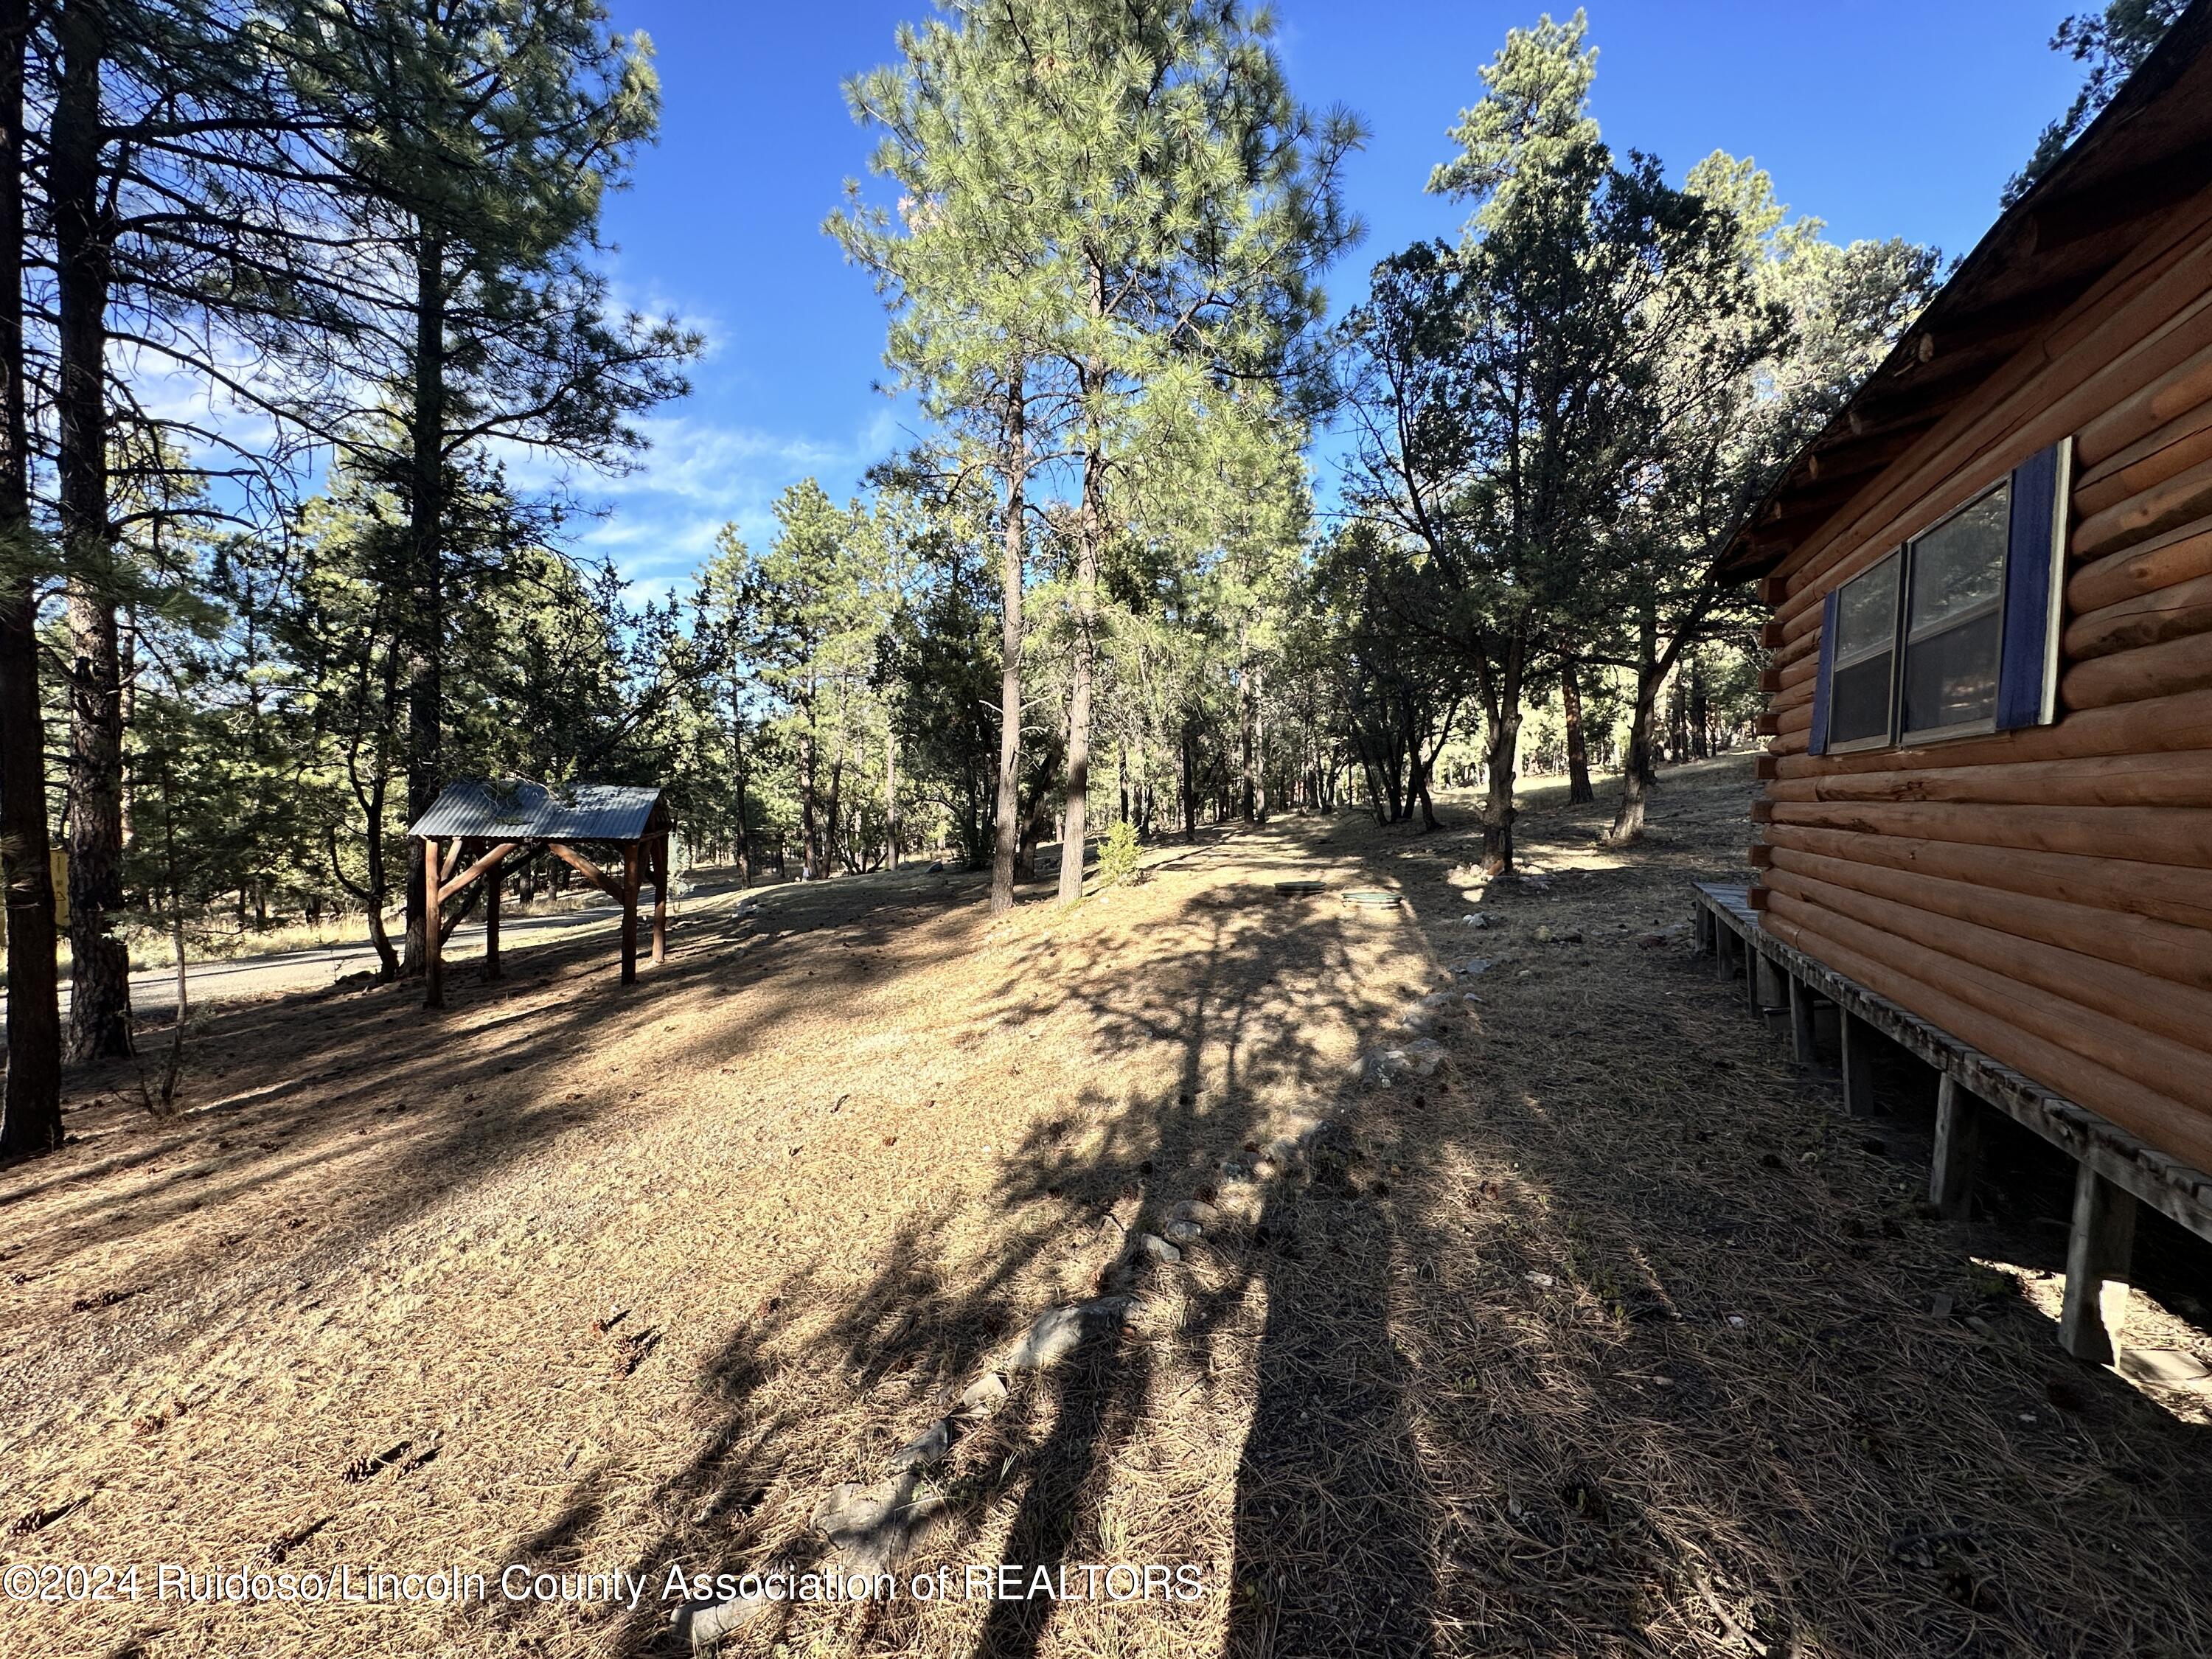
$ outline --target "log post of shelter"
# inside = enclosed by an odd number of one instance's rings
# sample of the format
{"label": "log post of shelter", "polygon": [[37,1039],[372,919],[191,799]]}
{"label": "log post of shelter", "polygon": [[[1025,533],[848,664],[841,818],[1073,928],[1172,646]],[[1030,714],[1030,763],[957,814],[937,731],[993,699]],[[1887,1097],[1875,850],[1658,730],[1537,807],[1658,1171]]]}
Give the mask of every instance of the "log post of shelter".
{"label": "log post of shelter", "polygon": [[656,967],[665,963],[670,849],[668,836],[664,832],[655,837],[652,844],[655,896],[652,941],[652,961]]}
{"label": "log post of shelter", "polygon": [[504,854],[503,850],[495,859],[486,876],[485,913],[486,942],[485,957],[487,981],[498,981],[502,977],[500,954],[500,905]]}
{"label": "log post of shelter", "polygon": [[[465,915],[465,904],[447,915],[440,907],[463,899],[476,881],[485,880],[485,977],[501,978],[499,883],[507,860],[544,850],[575,870],[621,908],[621,981],[635,982],[641,877],[648,866],[656,889],[652,947],[654,963],[665,961],[671,819],[662,791],[648,786],[572,785],[552,788],[532,782],[464,780],[449,786],[407,832],[422,842],[427,915],[440,917],[439,925],[426,931],[425,1006],[444,1006],[443,944]],[[619,853],[621,874],[617,877],[580,848],[609,847]]]}
{"label": "log post of shelter", "polygon": [[442,873],[439,841],[434,835],[422,837],[423,852],[422,872],[425,900],[424,1006],[428,1008],[443,1007],[442,932],[434,923],[437,916]]}
{"label": "log post of shelter", "polygon": [[623,849],[623,872],[622,881],[621,983],[634,984],[636,975],[637,937],[637,909],[640,884],[640,848],[635,842],[625,844]]}

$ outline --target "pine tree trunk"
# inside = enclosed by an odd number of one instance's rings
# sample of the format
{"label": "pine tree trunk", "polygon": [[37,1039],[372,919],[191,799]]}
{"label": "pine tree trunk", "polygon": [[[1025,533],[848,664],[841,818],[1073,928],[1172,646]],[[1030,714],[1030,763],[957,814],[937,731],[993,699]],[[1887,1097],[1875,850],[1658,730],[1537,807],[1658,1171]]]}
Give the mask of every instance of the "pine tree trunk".
{"label": "pine tree trunk", "polygon": [[802,849],[802,880],[819,879],[826,873],[822,861],[817,790],[817,758],[811,707],[799,730],[799,773]]}
{"label": "pine tree trunk", "polygon": [[734,681],[732,689],[732,740],[733,771],[737,797],[737,847],[740,872],[741,886],[749,887],[753,875],[753,860],[747,820],[749,777],[744,739],[744,724],[739,700],[740,689]]}
{"label": "pine tree trunk", "polygon": [[895,871],[898,868],[900,852],[900,830],[898,811],[896,727],[887,717],[886,726],[885,810],[886,825],[885,868]]}
{"label": "pine tree trunk", "polygon": [[1522,719],[1520,708],[1528,642],[1518,629],[1504,641],[1504,654],[1498,665],[1497,702],[1489,724],[1486,757],[1488,779],[1484,830],[1484,865],[1492,874],[1505,873],[1514,868],[1517,744]]}
{"label": "pine tree trunk", "polygon": [[56,252],[59,370],[56,401],[61,536],[69,574],[67,614],[70,654],[70,882],[73,969],[69,1057],[77,1062],[131,1052],[127,951],[111,929],[122,904],[120,668],[109,526],[104,368],[105,321],[112,264],[100,191],[102,22],[98,7],[74,0],[55,18],[64,66],[52,118],[48,173]]}
{"label": "pine tree trunk", "polygon": [[1103,464],[1095,449],[1086,459],[1079,522],[1073,647],[1068,720],[1066,774],[1061,828],[1061,854],[1056,896],[1061,904],[1073,904],[1081,900],[1085,860],[1093,673],[1097,643],[1097,592],[1099,577],[1099,541],[1103,533]]}
{"label": "pine tree trunk", "polygon": [[1637,687],[1623,768],[1621,799],[1607,838],[1619,845],[1638,840],[1644,832],[1649,793],[1656,778],[1653,747],[1657,699],[1665,672],[1657,653],[1656,617],[1647,607],[1639,620]]}
{"label": "pine tree trunk", "polygon": [[61,1042],[58,1004],[54,898],[51,878],[29,506],[27,431],[22,312],[24,63],[29,33],[28,0],[0,0],[0,869],[4,869],[8,987],[5,1102],[0,1104],[0,1159],[59,1146],[63,1135],[58,1097]]}
{"label": "pine tree trunk", "polygon": [[1009,391],[1007,425],[1007,488],[1001,550],[1002,658],[1000,757],[995,783],[993,868],[988,911],[994,915],[1006,913],[1014,903],[1015,866],[1020,834],[1019,769],[1022,709],[1023,592],[1026,530],[1025,490],[1027,460],[1021,381],[1017,378]]}
{"label": "pine tree trunk", "polygon": [[1182,727],[1181,753],[1181,804],[1183,839],[1188,842],[1194,842],[1197,822],[1197,781],[1195,775],[1195,736],[1192,717],[1186,715]]}
{"label": "pine tree trunk", "polygon": [[1566,757],[1570,784],[1568,799],[1570,804],[1587,804],[1595,799],[1591,780],[1580,689],[1575,664],[1569,660],[1561,668],[1560,682],[1565,715]]}
{"label": "pine tree trunk", "polygon": [[[413,400],[409,434],[410,471],[409,538],[413,605],[409,630],[406,770],[408,819],[411,824],[433,805],[441,787],[443,614],[442,553],[444,492],[446,304],[443,240],[426,232],[417,239]],[[404,971],[420,974],[426,958],[426,897],[421,880],[408,880]]]}

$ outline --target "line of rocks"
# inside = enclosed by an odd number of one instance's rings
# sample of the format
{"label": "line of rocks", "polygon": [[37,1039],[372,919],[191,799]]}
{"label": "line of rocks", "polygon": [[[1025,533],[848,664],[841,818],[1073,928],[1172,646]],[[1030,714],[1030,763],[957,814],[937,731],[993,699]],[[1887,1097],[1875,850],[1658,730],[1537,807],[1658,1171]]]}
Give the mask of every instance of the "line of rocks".
{"label": "line of rocks", "polygon": [[[894,1571],[914,1554],[947,1507],[931,1475],[965,1431],[995,1417],[1011,1396],[1010,1378],[1061,1366],[1093,1342],[1122,1334],[1148,1268],[1173,1268],[1226,1218],[1248,1224],[1259,1219],[1268,1184],[1305,1167],[1320,1141],[1339,1130],[1345,1107],[1340,1102],[1334,1115],[1300,1115],[1279,1135],[1218,1159],[1211,1200],[1194,1196],[1170,1206],[1158,1232],[1131,1231],[1119,1216],[1127,1242],[1103,1277],[1108,1294],[1044,1310],[961,1392],[953,1407],[892,1455],[878,1480],[841,1483],[822,1496],[810,1520],[848,1574],[866,1577]],[[1448,1060],[1449,1052],[1433,1035],[1458,1000],[1441,991],[1419,999],[1400,1019],[1414,1040],[1370,1052],[1352,1066],[1350,1080],[1368,1086],[1388,1086],[1408,1077],[1430,1078]],[[713,1648],[774,1604],[763,1594],[686,1604],[672,1614],[672,1626],[697,1650]]]}

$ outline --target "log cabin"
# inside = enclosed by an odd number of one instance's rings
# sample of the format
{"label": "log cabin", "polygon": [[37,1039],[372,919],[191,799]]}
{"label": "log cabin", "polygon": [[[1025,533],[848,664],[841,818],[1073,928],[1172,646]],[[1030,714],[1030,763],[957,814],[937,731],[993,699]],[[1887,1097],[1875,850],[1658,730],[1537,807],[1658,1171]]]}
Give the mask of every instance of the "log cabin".
{"label": "log cabin", "polygon": [[1838,1006],[1846,1109],[1867,1106],[1866,1033],[1884,1031],[1942,1073],[1933,1201],[1962,1213],[1975,1113],[2001,1108],[2071,1153],[2078,1165],[2062,1340],[2075,1354],[2108,1358],[2113,1293],[2124,1293],[2136,1206],[2144,1202],[2212,1237],[2212,0],[2197,0],[2102,114],[2031,191],[2005,210],[1890,354],[1732,536],[1721,569],[1771,607],[1748,886],[1700,892],[1700,939],[1747,966],[1755,1002],[1788,995],[1803,1058],[1816,1005]]}

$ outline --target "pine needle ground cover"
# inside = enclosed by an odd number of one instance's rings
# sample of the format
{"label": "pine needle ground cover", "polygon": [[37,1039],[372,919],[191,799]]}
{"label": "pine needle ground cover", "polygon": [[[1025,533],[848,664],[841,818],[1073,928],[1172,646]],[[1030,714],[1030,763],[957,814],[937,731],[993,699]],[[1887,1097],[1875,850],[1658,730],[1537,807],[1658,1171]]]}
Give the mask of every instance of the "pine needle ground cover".
{"label": "pine needle ground cover", "polygon": [[[1460,831],[1413,839],[1352,817],[1298,818],[1148,856],[1144,875],[1070,912],[1036,901],[994,926],[974,881],[915,872],[775,890],[686,915],[664,969],[622,991],[601,939],[518,952],[501,986],[457,970],[442,1018],[380,988],[226,1008],[202,1029],[179,1121],[149,1123],[120,1073],[84,1079],[63,1153],[0,1175],[0,1474],[6,1563],[137,1565],[139,1601],[0,1603],[0,1650],[28,1654],[586,1656],[680,1651],[665,1575],[837,1566],[813,1522],[841,1483],[871,1481],[984,1376],[1009,1393],[927,1459],[927,1518],[892,1600],[781,1603],[732,1629],[726,1650],[767,1655],[2191,1654],[2212,1650],[2212,1424],[2201,1394],[2074,1364],[2051,1340],[2051,1171],[1999,1134],[1991,1219],[1942,1224],[1919,1208],[1927,1111],[1906,1067],[1886,1070],[1893,1115],[1856,1123],[1689,946],[1684,883],[1726,872],[1744,836],[1745,768],[1733,760],[1674,775],[1643,847],[1600,849],[1593,811],[1541,806],[1522,825],[1533,878],[1483,887]],[[161,1563],[194,1571],[485,1573],[484,1600],[258,1604],[155,1597]],[[1000,1364],[1042,1312],[1127,1291],[1121,1322],[1046,1370]],[[2130,1341],[2185,1358],[2204,1310],[2158,1284],[2136,1298]],[[966,1595],[968,1567],[1047,1566],[1066,1596]],[[1190,1568],[1197,1594],[1115,1595],[1087,1567]],[[1209,1217],[1179,1256],[1119,1265],[1181,1205]],[[585,1600],[502,1597],[507,1566],[570,1579]],[[1442,1045],[1430,1073],[1372,1064],[1420,1042]],[[608,1573],[646,1581],[637,1603],[583,1588]],[[1392,909],[1338,903],[1345,886],[1397,891]],[[944,1567],[951,1594],[924,1601],[902,1587]],[[2184,1287],[2203,1260],[2154,1238]]]}

